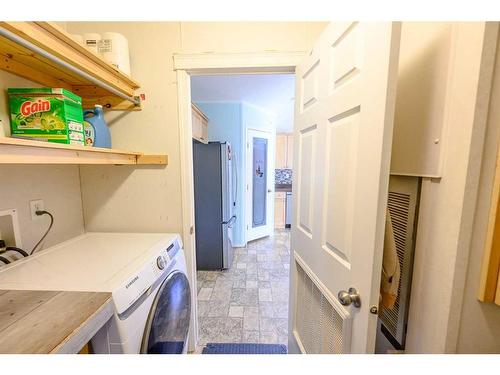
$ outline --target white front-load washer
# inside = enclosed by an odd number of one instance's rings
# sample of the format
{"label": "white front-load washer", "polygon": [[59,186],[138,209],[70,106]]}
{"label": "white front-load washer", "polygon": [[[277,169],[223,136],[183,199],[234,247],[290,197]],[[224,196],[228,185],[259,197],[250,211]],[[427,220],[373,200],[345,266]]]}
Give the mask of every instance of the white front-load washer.
{"label": "white front-load washer", "polygon": [[0,289],[25,290],[55,290],[111,292],[115,309],[114,315],[98,332],[91,341],[95,353],[186,353],[191,309],[191,293],[186,271],[186,264],[180,236],[176,234],[132,233],[87,233],[11,264],[0,269]]}

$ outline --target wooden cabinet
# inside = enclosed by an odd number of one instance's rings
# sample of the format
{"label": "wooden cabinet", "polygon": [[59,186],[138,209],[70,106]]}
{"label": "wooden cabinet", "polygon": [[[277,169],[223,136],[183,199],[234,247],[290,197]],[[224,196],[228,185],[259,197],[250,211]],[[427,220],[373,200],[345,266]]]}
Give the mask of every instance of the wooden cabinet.
{"label": "wooden cabinet", "polygon": [[292,169],[293,163],[293,134],[288,134],[286,138],[287,142],[287,148],[286,159],[287,163],[286,166],[288,169]]}
{"label": "wooden cabinet", "polygon": [[284,192],[276,192],[275,195],[275,228],[285,228],[286,212],[286,193]]}
{"label": "wooden cabinet", "polygon": [[280,134],[278,134],[276,138],[276,157],[275,166],[277,169],[281,169],[285,168],[286,164],[286,156],[287,140],[286,135]]}
{"label": "wooden cabinet", "polygon": [[192,103],[192,126],[193,138],[203,143],[208,143],[208,122],[209,120],[203,113],[196,105]]}
{"label": "wooden cabinet", "polygon": [[293,164],[293,134],[280,133],[282,134],[277,134],[276,141],[276,169],[291,169]]}

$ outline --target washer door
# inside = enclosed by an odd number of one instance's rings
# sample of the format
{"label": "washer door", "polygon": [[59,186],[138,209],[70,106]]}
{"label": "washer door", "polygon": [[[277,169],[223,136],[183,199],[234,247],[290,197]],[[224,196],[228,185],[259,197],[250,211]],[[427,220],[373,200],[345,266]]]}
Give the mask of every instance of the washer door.
{"label": "washer door", "polygon": [[153,303],[146,325],[141,349],[141,353],[154,354],[179,354],[183,353],[187,343],[190,319],[191,305],[191,294],[188,279],[182,272],[175,271],[168,275],[161,285]]}

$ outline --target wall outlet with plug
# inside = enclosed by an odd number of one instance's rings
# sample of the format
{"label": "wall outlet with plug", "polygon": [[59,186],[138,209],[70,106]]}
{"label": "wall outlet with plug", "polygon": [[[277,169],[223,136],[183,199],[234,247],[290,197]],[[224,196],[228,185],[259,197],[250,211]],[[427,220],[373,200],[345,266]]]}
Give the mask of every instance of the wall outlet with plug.
{"label": "wall outlet with plug", "polygon": [[30,202],[30,206],[31,218],[33,221],[36,220],[41,220],[43,216],[41,214],[40,216],[36,214],[36,211],[43,211],[44,209],[44,201],[40,199],[38,200],[31,200]]}

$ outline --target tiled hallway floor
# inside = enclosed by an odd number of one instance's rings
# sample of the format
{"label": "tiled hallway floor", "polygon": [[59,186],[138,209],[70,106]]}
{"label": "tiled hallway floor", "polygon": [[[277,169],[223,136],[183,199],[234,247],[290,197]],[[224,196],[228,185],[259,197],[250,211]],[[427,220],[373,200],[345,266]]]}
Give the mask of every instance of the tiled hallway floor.
{"label": "tiled hallway floor", "polygon": [[288,302],[290,249],[290,231],[284,229],[275,231],[273,236],[251,242],[244,248],[235,248],[235,255],[233,265],[229,270],[219,271],[197,271],[198,287],[199,345],[199,351],[207,342],[232,343],[274,343],[287,344],[288,318]]}

